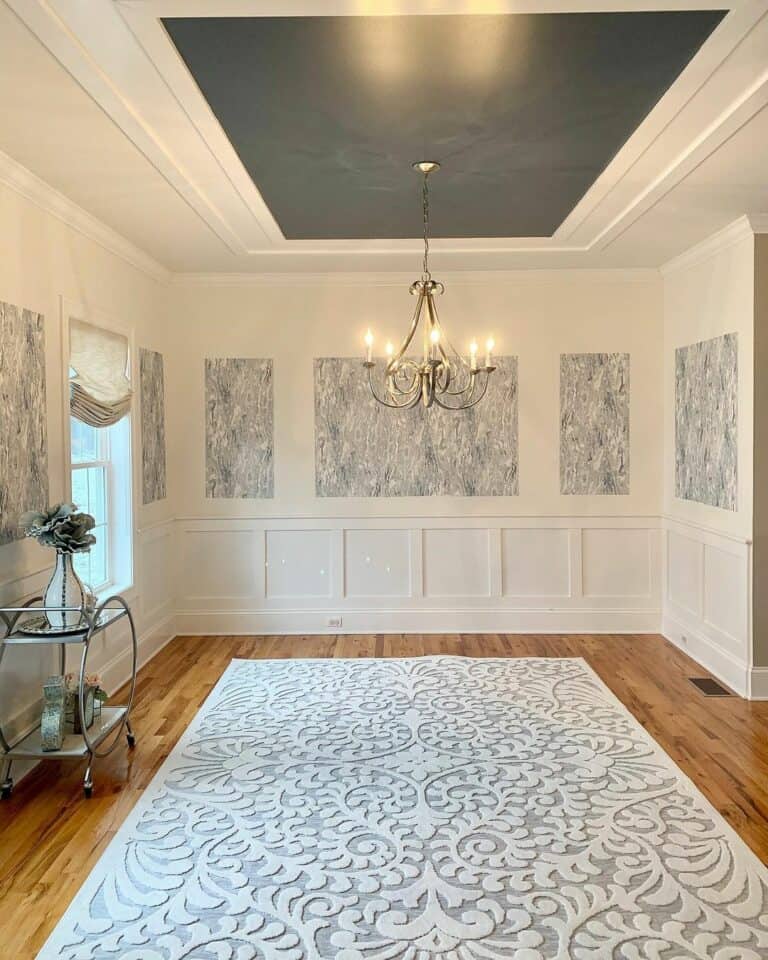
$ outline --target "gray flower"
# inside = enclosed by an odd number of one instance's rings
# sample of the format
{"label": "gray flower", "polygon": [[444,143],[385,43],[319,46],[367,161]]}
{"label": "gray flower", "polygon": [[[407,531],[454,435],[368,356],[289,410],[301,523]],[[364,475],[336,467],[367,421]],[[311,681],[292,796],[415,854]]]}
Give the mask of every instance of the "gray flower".
{"label": "gray flower", "polygon": [[21,516],[19,523],[26,536],[36,539],[41,545],[50,546],[63,553],[74,553],[88,551],[97,539],[90,532],[95,525],[95,519],[90,514],[79,512],[74,504],[58,504],[49,508],[45,513],[30,511]]}

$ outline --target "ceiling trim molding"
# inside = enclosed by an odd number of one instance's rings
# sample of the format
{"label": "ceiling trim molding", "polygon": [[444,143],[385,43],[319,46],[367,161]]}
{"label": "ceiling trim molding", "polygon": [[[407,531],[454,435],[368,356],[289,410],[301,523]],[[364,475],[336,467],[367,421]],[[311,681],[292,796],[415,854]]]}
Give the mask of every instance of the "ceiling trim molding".
{"label": "ceiling trim molding", "polygon": [[[704,240],[663,264],[660,269],[661,274],[665,276],[692,268],[743,241],[749,237],[753,237],[756,231],[753,227],[752,218],[744,215],[723,228]],[[765,217],[765,225],[768,230],[768,217]]]}
{"label": "ceiling trim molding", "polygon": [[[149,0],[157,13],[162,17],[185,16],[262,16],[266,17],[283,16],[301,17],[318,16],[368,16],[372,13],[370,4],[362,3],[358,0],[215,0],[215,11],[210,0]],[[616,12],[644,10],[685,10],[730,9],[744,4],[745,0],[475,0],[471,5],[471,12],[477,14]],[[441,0],[440,4],[432,0],[388,0],[381,15],[460,15],[468,13],[466,0]],[[148,0],[112,0],[119,5],[126,8],[146,6]]]}
{"label": "ceiling trim molding", "polygon": [[[413,280],[413,273],[394,272],[388,273],[362,271],[358,273],[315,272],[277,273],[173,273],[170,279],[173,286],[213,286],[217,287],[288,286],[298,287],[323,286],[408,287]],[[555,276],[558,281],[618,283],[654,281],[660,277],[657,268],[531,268],[514,270],[482,271],[442,271],[440,275],[447,286],[479,286],[491,282],[501,285],[542,284],[551,283]]]}
{"label": "ceiling trim molding", "polygon": [[[670,149],[662,144],[668,128],[700,93],[735,49],[766,13],[759,4],[724,1],[717,8],[731,11],[552,236],[546,239],[513,237],[493,239],[474,238],[461,240],[462,252],[498,251],[510,255],[533,252],[576,254],[605,249],[657,199],[687,175],[688,146],[663,159]],[[194,125],[209,154],[218,158],[227,180],[254,215],[259,234],[270,237],[271,249],[256,245],[242,232],[239,239],[251,257],[270,253],[297,257],[309,252],[380,256],[411,248],[414,240],[388,241],[385,248],[372,241],[286,241],[273,216],[160,22],[162,16],[258,16],[345,15],[362,10],[356,0],[295,0],[286,7],[285,0],[118,0],[116,7],[181,108]],[[585,0],[497,0],[471,12],[576,11],[587,10],[702,9],[697,0],[653,0],[614,0],[603,4]],[[386,13],[391,14],[447,13],[452,1],[395,0]],[[651,162],[652,169],[638,188],[632,187],[629,173],[659,149],[663,158]],[[717,111],[706,134],[713,138],[736,105],[724,104],[724,112]],[[621,197],[610,212],[605,201],[618,189]],[[463,4],[456,2],[453,13],[467,12]],[[448,240],[446,248],[454,253],[456,241]],[[220,196],[215,205],[222,211],[226,205]]]}
{"label": "ceiling trim molding", "polygon": [[167,268],[129,240],[88,212],[8,155],[0,151],[0,183],[9,188],[82,235],[155,280],[168,283],[172,274]]}
{"label": "ceiling trim molding", "polygon": [[[200,173],[191,171],[161,137],[167,135],[162,125],[152,121],[151,108],[168,88],[132,37],[128,28],[111,2],[69,3],[64,0],[8,0],[8,5],[103,111],[216,236],[234,255],[248,252],[229,222],[198,184]],[[140,110],[134,89],[131,95],[124,92],[125,77],[130,75],[140,77],[144,92],[144,101]]]}

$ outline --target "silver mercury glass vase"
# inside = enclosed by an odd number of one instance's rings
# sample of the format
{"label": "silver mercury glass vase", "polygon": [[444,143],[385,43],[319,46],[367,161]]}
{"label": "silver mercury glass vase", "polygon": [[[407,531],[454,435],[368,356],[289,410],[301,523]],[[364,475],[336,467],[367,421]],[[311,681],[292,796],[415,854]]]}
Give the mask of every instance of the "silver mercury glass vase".
{"label": "silver mercury glass vase", "polygon": [[54,570],[44,594],[44,603],[47,608],[63,607],[76,608],[70,611],[46,610],[46,616],[52,628],[61,629],[77,626],[81,620],[81,613],[85,599],[84,587],[73,567],[73,556],[69,552],[57,551]]}

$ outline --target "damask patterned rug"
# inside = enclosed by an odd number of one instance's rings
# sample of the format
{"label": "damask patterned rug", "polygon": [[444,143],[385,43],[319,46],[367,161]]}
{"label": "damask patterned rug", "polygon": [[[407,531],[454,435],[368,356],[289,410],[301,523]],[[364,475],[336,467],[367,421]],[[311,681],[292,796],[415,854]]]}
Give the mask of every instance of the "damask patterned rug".
{"label": "damask patterned rug", "polygon": [[87,881],[39,956],[51,960],[564,960],[757,960],[768,957],[768,871],[585,664],[580,659],[477,659],[432,657],[402,660],[233,661]]}

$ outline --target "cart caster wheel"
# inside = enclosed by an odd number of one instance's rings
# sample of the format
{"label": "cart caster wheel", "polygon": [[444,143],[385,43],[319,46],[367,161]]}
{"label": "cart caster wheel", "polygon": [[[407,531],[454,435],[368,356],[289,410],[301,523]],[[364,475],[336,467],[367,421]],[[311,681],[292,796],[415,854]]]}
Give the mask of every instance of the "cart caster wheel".
{"label": "cart caster wheel", "polygon": [[92,796],[93,790],[93,785],[85,785],[83,789],[85,798],[89,800]]}
{"label": "cart caster wheel", "polygon": [[9,799],[12,793],[13,788],[13,784],[9,784],[7,785],[3,785],[0,791],[0,799],[4,800]]}
{"label": "cart caster wheel", "polygon": [[136,738],[134,734],[130,733],[127,736],[127,741],[129,748],[133,749],[136,744]]}

